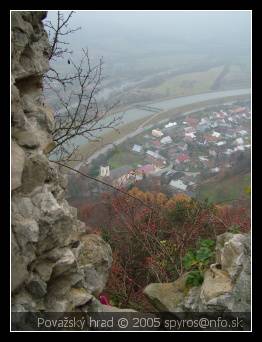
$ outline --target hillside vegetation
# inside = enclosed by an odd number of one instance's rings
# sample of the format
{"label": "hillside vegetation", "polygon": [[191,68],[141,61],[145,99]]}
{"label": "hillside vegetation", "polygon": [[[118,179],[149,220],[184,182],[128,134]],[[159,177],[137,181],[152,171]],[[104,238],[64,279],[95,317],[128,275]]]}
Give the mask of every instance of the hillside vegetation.
{"label": "hillside vegetation", "polygon": [[[235,207],[224,205],[217,205],[204,201],[198,201],[182,194],[170,197],[158,192],[145,192],[133,187],[128,193],[138,199],[136,200],[125,195],[110,195],[105,192],[96,203],[87,202],[79,207],[80,218],[97,234],[102,236],[111,245],[113,252],[113,264],[110,276],[104,293],[110,298],[110,303],[122,307],[128,307],[144,311],[152,309],[143,295],[143,290],[146,285],[153,282],[172,282],[187,270],[189,271],[188,287],[192,284],[201,284],[203,273],[213,260],[214,254],[213,248],[217,235],[227,232],[247,232],[250,228],[250,220],[247,210],[242,207]],[[197,258],[195,262],[193,257],[196,253]]]}
{"label": "hillside vegetation", "polygon": [[249,173],[236,175],[220,180],[211,180],[200,185],[197,194],[197,199],[203,200],[207,198],[211,201],[216,203],[217,202],[227,201],[234,200],[242,198],[243,199],[249,200],[248,194],[244,191],[250,186],[251,180],[251,176],[250,171]]}

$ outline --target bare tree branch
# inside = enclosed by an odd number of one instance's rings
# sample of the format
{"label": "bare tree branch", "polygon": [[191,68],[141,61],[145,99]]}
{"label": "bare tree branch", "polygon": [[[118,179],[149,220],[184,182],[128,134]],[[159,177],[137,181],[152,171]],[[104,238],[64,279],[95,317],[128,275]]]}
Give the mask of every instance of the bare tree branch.
{"label": "bare tree branch", "polygon": [[55,114],[55,126],[52,133],[54,142],[57,144],[50,153],[51,158],[65,161],[75,158],[77,150],[77,138],[83,138],[92,141],[96,141],[100,140],[99,134],[106,128],[110,128],[116,130],[116,126],[120,123],[121,116],[112,115],[112,110],[116,104],[111,105],[109,108],[100,108],[96,97],[101,89],[102,78],[102,70],[103,62],[101,57],[97,64],[92,65],[90,59],[87,48],[82,50],[82,55],[79,62],[75,62],[71,57],[72,52],[68,48],[64,37],[76,32],[81,27],[73,28],[68,27],[70,20],[74,12],[72,11],[66,16],[58,10],[55,24],[49,21],[45,24],[48,31],[51,47],[49,57],[50,61],[59,58],[63,58],[68,54],[68,64],[70,64],[71,73],[65,75],[61,75],[56,68],[52,66],[44,78],[45,89],[52,92],[56,96],[58,109]]}

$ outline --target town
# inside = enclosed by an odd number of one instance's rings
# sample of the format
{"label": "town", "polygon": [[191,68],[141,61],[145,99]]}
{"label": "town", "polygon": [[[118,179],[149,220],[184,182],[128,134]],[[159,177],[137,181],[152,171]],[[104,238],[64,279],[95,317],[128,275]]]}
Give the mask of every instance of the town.
{"label": "town", "polygon": [[[142,185],[144,181],[151,181],[156,187],[157,183],[162,191],[172,194],[182,192],[190,196],[194,196],[196,189],[201,182],[212,177],[221,175],[232,168],[235,162],[244,155],[250,155],[251,144],[250,139],[250,124],[251,118],[250,101],[239,101],[212,107],[190,113],[182,113],[174,118],[170,117],[146,128],[143,132],[131,138],[100,156],[88,166],[83,165],[81,169],[88,172],[107,183],[119,188],[127,188]],[[104,192],[104,187],[99,185],[91,187],[81,186],[81,193],[87,195],[86,191],[94,193]],[[147,182],[146,188],[150,187]]]}

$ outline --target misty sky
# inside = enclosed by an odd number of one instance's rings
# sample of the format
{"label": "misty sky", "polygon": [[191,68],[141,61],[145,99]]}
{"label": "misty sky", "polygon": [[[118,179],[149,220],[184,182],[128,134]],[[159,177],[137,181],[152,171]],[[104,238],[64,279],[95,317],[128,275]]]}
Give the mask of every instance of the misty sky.
{"label": "misty sky", "polygon": [[[127,40],[131,45],[137,43],[143,42],[147,43],[146,40],[154,40],[155,44],[160,43],[156,39],[163,39],[168,42],[172,41],[185,44],[207,43],[211,44],[215,42],[227,46],[231,44],[237,48],[242,47],[248,48],[250,43],[251,12],[247,11],[76,11],[71,21],[72,26],[81,26],[82,30],[74,34],[73,44],[80,45],[87,42],[90,48],[99,46],[99,39],[103,42],[108,40],[121,39]],[[47,18],[54,19],[55,12],[50,11]]]}
{"label": "misty sky", "polygon": [[[76,62],[80,56],[82,48],[88,48],[89,56],[94,59],[103,57],[107,69],[115,78],[121,74],[133,71],[138,75],[144,72],[149,74],[169,68],[181,67],[183,60],[189,67],[198,62],[204,66],[211,62],[218,65],[243,63],[250,64],[251,20],[251,11],[245,11],[76,11],[70,20],[70,27],[75,28],[81,26],[80,30],[71,35],[65,37],[70,44],[70,48],[74,51],[73,57]],[[57,11],[49,11],[46,20],[55,20]],[[57,65],[64,67],[61,59]],[[174,63],[169,62],[173,57]],[[133,76],[129,74],[127,79]]]}

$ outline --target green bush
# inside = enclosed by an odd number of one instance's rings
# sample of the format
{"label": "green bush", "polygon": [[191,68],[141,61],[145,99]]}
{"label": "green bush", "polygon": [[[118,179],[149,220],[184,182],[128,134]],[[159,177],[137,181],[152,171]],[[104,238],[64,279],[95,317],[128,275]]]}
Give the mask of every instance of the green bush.
{"label": "green bush", "polygon": [[208,266],[212,261],[214,254],[215,241],[208,239],[200,240],[196,249],[194,250],[189,250],[186,254],[183,259],[183,264],[186,270],[190,271],[186,280],[186,284],[190,286],[197,286],[201,285],[204,279],[203,275]]}

